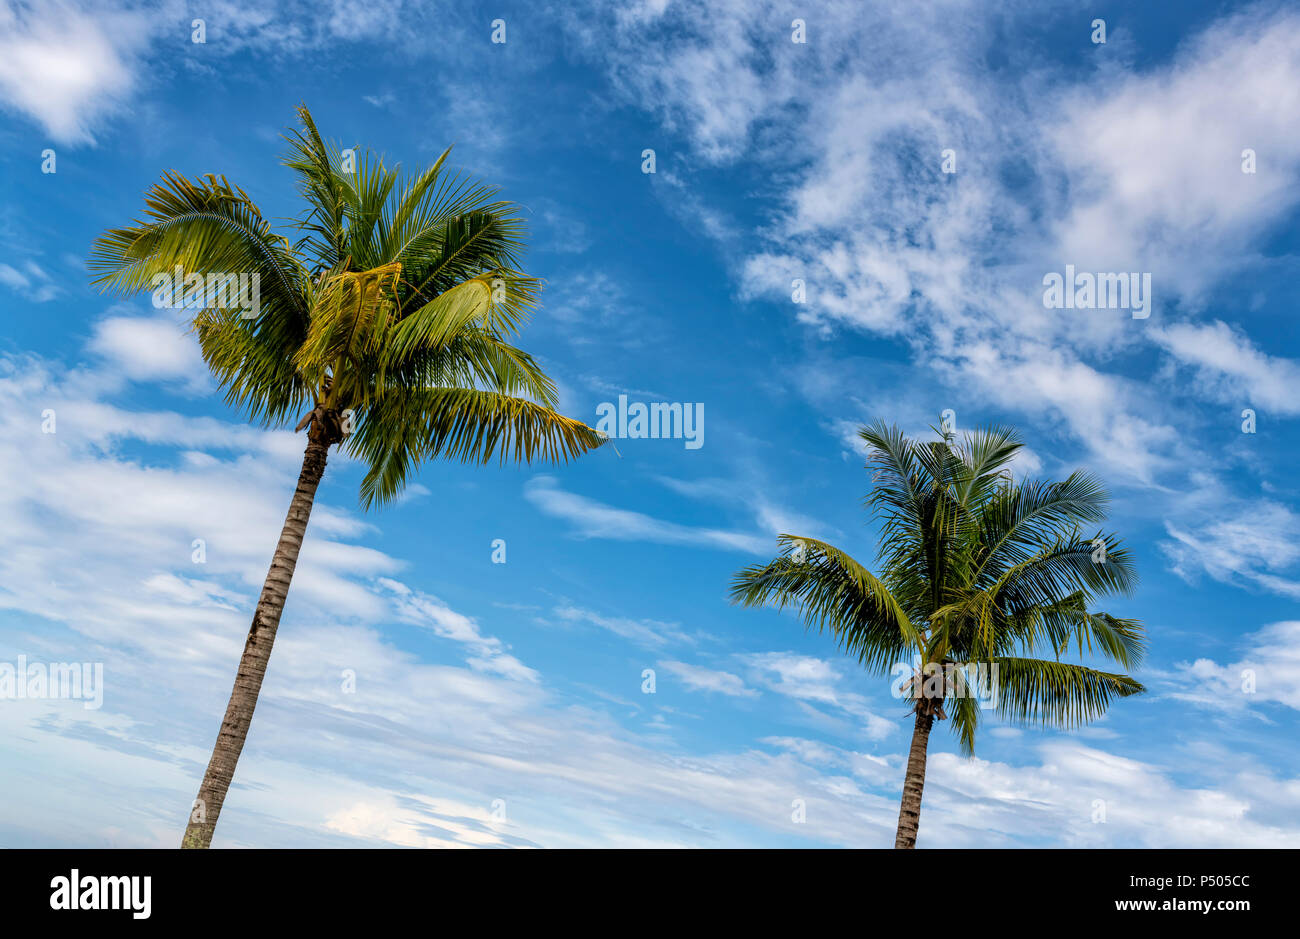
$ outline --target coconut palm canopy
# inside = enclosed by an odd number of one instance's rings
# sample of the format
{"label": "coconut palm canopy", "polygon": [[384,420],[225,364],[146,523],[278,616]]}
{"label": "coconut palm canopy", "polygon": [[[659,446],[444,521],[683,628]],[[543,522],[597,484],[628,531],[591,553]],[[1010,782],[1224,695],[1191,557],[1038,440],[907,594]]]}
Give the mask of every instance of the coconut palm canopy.
{"label": "coconut palm canopy", "polygon": [[[780,556],[767,563],[744,568],[733,580],[732,598],[743,606],[795,607],[809,627],[829,632],[840,647],[873,673],[885,675],[903,662],[915,670],[900,686],[916,713],[923,771],[924,744],[934,718],[949,719],[965,753],[973,753],[984,701],[994,704],[1000,717],[1021,723],[1070,728],[1101,716],[1112,700],[1145,690],[1133,677],[1062,660],[1068,653],[1097,655],[1131,669],[1140,663],[1145,637],[1140,623],[1090,609],[1096,597],[1131,591],[1138,582],[1131,555],[1115,535],[1087,528],[1104,520],[1108,496],[1098,479],[1080,471],[1059,482],[1013,481],[1008,468],[1022,445],[1013,430],[998,427],[926,442],[911,441],[897,428],[878,423],[859,432],[870,453],[873,487],[867,502],[876,513],[880,534],[878,575],[837,547],[808,537],[780,535]],[[919,813],[919,778],[914,808]]]}
{"label": "coconut palm canopy", "polygon": [[153,289],[179,268],[187,278],[256,273],[260,290],[257,316],[211,306],[209,296],[186,295],[204,360],[225,391],[226,401],[265,426],[310,423],[325,439],[340,441],[368,467],[360,487],[363,505],[387,501],[399,492],[419,463],[441,456],[469,462],[570,458],[604,441],[583,423],[555,414],[556,388],[530,355],[511,344],[538,297],[539,282],[519,271],[525,226],[516,206],[498,199],[496,189],[444,170],[449,150],[428,168],[408,175],[368,152],[346,154],[322,139],[307,108],[300,107],[301,128],[290,133],[288,162],[306,208],[293,227],[296,242],[278,234],[244,190],[215,175],[192,180],[170,171],[147,193],[145,218],[103,234],[90,258],[98,285],[127,294]]}

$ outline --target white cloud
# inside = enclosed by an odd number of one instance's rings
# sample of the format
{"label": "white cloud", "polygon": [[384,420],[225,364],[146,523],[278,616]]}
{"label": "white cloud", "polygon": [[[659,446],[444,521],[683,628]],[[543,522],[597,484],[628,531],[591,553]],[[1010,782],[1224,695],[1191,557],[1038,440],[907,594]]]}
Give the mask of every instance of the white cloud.
{"label": "white cloud", "polygon": [[406,585],[388,578],[379,578],[378,583],[393,594],[397,617],[406,622],[430,628],[438,636],[464,644],[471,650],[470,666],[478,670],[500,675],[510,679],[536,682],[540,680],[540,674],[505,652],[505,646],[499,639],[483,636],[476,621],[471,617],[454,611],[438,598],[413,590]]}
{"label": "white cloud", "polygon": [[734,697],[756,697],[757,692],[747,687],[740,676],[725,671],[710,669],[678,661],[659,661],[659,667],[665,670],[678,679],[689,689],[722,694]]}
{"label": "white cloud", "polygon": [[[978,397],[1081,442],[1094,464],[1139,486],[1160,487],[1187,465],[1185,413],[1112,370],[1115,353],[1136,350],[1161,337],[1160,320],[1175,300],[1193,309],[1217,280],[1250,264],[1268,231],[1294,209],[1300,193],[1300,141],[1293,132],[1300,108],[1300,15],[1263,6],[1215,22],[1166,61],[1137,73],[1121,68],[1106,48],[1093,51],[1103,66],[1076,80],[1025,48],[1006,50],[1006,34],[981,4],[829,6],[810,19],[807,45],[792,44],[771,27],[781,12],[771,5],[664,3],[616,18],[613,43],[599,29],[582,32],[629,101],[656,113],[709,163],[757,162],[772,185],[777,208],[758,238],[721,240],[733,256],[741,297],[770,297],[823,334],[842,325],[908,343],[916,368],[912,385],[938,384],[965,397]],[[1133,320],[1121,311],[1046,311],[1040,278],[1068,262],[1083,270],[1152,272],[1156,310],[1150,320]],[[1275,401],[1291,368],[1275,359],[1249,387]],[[1019,87],[986,66],[994,42],[1026,77]],[[1241,172],[1241,151],[1249,146],[1259,154],[1259,173]],[[807,282],[808,303],[789,305],[792,278]],[[955,150],[957,173],[941,173],[941,151]],[[719,96],[708,77],[726,71],[728,94]],[[1012,7],[1010,17],[1039,10]]]}
{"label": "white cloud", "polygon": [[[1300,18],[1292,11],[1271,14],[1267,7],[1256,7],[1218,20],[1183,46],[1172,65],[1135,74],[1121,74],[1074,88],[1065,99],[1052,104],[1064,119],[1053,127],[1055,151],[1063,161],[1073,188],[1082,194],[1055,226],[1061,257],[1089,270],[1138,270],[1154,272],[1160,293],[1196,301],[1208,284],[1249,259],[1270,225],[1282,219],[1299,202],[1300,142],[1293,128],[1300,111]],[[1254,174],[1242,172],[1242,150],[1255,149],[1262,167]]]}
{"label": "white cloud", "polygon": [[783,653],[770,652],[749,654],[743,658],[746,663],[764,673],[771,673],[776,679],[766,678],[767,683],[772,689],[795,698],[836,705],[840,698],[833,687],[840,677],[839,671],[828,661],[812,657]]}
{"label": "white cloud", "polygon": [[[6,586],[0,605],[68,624],[94,641],[139,643],[146,628],[158,656],[190,657],[188,630],[205,609],[216,607],[223,638],[237,652],[242,618],[228,611],[232,603],[249,610],[248,599],[262,583],[300,461],[301,435],[268,433],[209,419],[186,419],[177,414],[122,411],[98,398],[113,383],[81,371],[56,376],[43,364],[9,358],[0,364],[0,483],[0,505],[12,536],[26,546],[0,559],[0,574]],[[295,580],[296,602],[329,609],[334,616],[372,616],[383,604],[347,575],[393,573],[401,563],[371,549],[334,540],[364,532],[365,525],[325,505],[314,514]],[[183,448],[174,459],[158,462],[122,455],[125,447],[140,443]],[[221,602],[194,592],[198,583],[221,590]],[[195,539],[203,541],[203,564],[193,562]],[[42,433],[46,411],[53,411],[53,433]],[[206,450],[235,451],[222,460]]]}
{"label": "white cloud", "polygon": [[1243,638],[1244,658],[1222,665],[1208,658],[1180,663],[1172,674],[1166,676],[1176,689],[1172,696],[1223,711],[1239,711],[1252,704],[1279,703],[1300,711],[1300,621],[1283,621],[1269,625]]}
{"label": "white cloud", "polygon": [[106,115],[119,110],[136,86],[132,47],[146,39],[153,30],[148,13],[100,8],[94,12],[56,0],[31,6],[6,0],[0,6],[0,100],[6,108],[33,117],[58,144],[93,144],[93,132]]}
{"label": "white cloud", "polygon": [[[1015,845],[1011,824],[1018,824],[1029,830],[1053,833],[1049,842],[1056,847],[1276,847],[1287,843],[1300,798],[1293,784],[1238,767],[1223,767],[1215,786],[1182,788],[1160,767],[1063,740],[1040,745],[1041,763],[1030,772],[1005,764],[941,753],[931,755],[925,793],[926,811],[923,815],[918,846],[998,847]],[[1264,793],[1266,786],[1290,789],[1280,801],[1289,804],[1289,815],[1279,815]]]}
{"label": "white cloud", "polygon": [[108,316],[97,323],[89,346],[91,350],[107,359],[128,378],[134,381],[179,381],[196,391],[208,389],[210,385],[206,366],[203,361],[195,337],[172,317]]}
{"label": "white cloud", "polygon": [[[309,54],[327,45],[399,38],[403,23],[439,16],[441,4],[424,0],[370,0],[362,5],[346,0],[287,0],[269,5],[253,0],[211,0],[200,10],[176,0],[148,0],[144,3],[88,3],[77,0],[0,0],[0,106],[33,118],[59,145],[91,145],[106,122],[129,109],[136,96],[157,73],[157,57],[215,78],[212,60],[250,49],[284,58]],[[482,104],[471,95],[455,94],[449,97],[451,109],[470,116],[481,113]],[[441,14],[443,36],[452,55],[466,43],[456,40],[464,29]],[[190,23],[203,18],[206,33],[204,43],[192,43]],[[497,137],[505,122],[495,121]]]}
{"label": "white cloud", "polygon": [[760,477],[751,468],[737,479],[713,478],[684,480],[656,475],[655,480],[677,494],[690,498],[725,505],[735,505],[753,513],[756,528],[771,535],[767,551],[774,552],[776,534],[796,533],[822,540],[827,540],[841,533],[817,520],[773,501],[768,494],[773,485],[768,479]]}
{"label": "white cloud", "polygon": [[786,750],[796,755],[802,762],[813,765],[839,766],[848,764],[844,751],[817,741],[803,738],[785,737],[764,737],[760,742]]}
{"label": "white cloud", "polygon": [[570,605],[555,608],[555,615],[566,622],[584,622],[601,628],[644,647],[657,648],[673,643],[695,644],[696,639],[684,632],[675,624],[651,620],[641,620],[622,617],[610,617]]}
{"label": "white cloud", "polygon": [[1193,526],[1165,522],[1171,540],[1160,542],[1160,549],[1171,559],[1173,572],[1191,582],[1202,572],[1223,583],[1249,584],[1300,599],[1300,573],[1295,570],[1300,557],[1300,518],[1285,505],[1267,500],[1256,500],[1248,503],[1221,503],[1203,524]]}
{"label": "white cloud", "polygon": [[753,669],[761,682],[770,689],[798,701],[829,706],[843,711],[859,722],[868,738],[875,740],[884,739],[898,729],[898,722],[880,716],[869,706],[866,698],[856,693],[843,691],[838,687],[842,676],[838,668],[827,660],[790,653],[769,652],[744,654],[738,658]]}
{"label": "white cloud", "polygon": [[771,539],[743,532],[687,526],[659,519],[634,511],[613,507],[586,497],[563,491],[554,477],[542,475],[532,478],[525,487],[524,496],[543,513],[569,522],[575,527],[575,535],[582,538],[601,538],[626,541],[645,541],[666,544],[681,544],[741,551],[757,554],[772,550]]}
{"label": "white cloud", "polygon": [[59,286],[51,282],[48,274],[34,262],[28,260],[21,271],[7,264],[0,263],[0,283],[19,293],[28,301],[38,303],[47,302],[56,298],[63,291]]}
{"label": "white cloud", "polygon": [[1269,355],[1261,351],[1244,335],[1220,320],[1200,325],[1185,323],[1172,325],[1154,334],[1153,338],[1180,363],[1194,369],[1197,382],[1208,394],[1242,409],[1253,406],[1269,413],[1289,416],[1300,414],[1300,365],[1294,360]]}

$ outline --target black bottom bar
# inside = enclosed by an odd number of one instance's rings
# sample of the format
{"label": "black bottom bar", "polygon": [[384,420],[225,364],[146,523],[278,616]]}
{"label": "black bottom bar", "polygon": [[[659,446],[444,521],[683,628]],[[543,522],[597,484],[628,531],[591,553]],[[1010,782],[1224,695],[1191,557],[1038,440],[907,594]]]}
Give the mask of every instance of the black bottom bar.
{"label": "black bottom bar", "polygon": [[132,928],[152,925],[217,928],[236,915],[247,928],[264,923],[295,927],[373,925],[413,915],[432,929],[468,919],[485,927],[583,924],[618,929],[643,925],[666,928],[753,924],[768,929],[787,922],[808,931],[847,916],[868,932],[887,925],[1034,921],[1052,930],[1098,920],[1177,923],[1183,929],[1193,918],[1216,930],[1230,929],[1255,912],[1285,916],[1297,891],[1290,883],[1300,852],[1231,850],[745,851],[181,851],[0,851],[0,888],[7,926],[36,919],[86,927],[96,921]]}

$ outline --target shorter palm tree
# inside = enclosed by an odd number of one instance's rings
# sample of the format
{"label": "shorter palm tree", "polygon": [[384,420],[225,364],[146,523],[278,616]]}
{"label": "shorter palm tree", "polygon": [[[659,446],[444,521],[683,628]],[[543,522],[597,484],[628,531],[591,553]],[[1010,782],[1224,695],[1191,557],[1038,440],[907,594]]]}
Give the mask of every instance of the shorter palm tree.
{"label": "shorter palm tree", "polygon": [[993,706],[1000,717],[1020,724],[1072,728],[1103,715],[1112,699],[1141,693],[1145,688],[1129,676],[1060,660],[1069,651],[1096,653],[1130,670],[1141,662],[1145,633],[1139,622],[1089,610],[1097,595],[1132,592],[1137,580],[1131,556],[1112,534],[1083,535],[1082,526],[1102,522],[1109,497],[1096,477],[1077,471],[1061,482],[1014,482],[1007,467],[1022,445],[1013,430],[997,427],[928,442],[911,441],[899,429],[878,423],[859,432],[869,449],[874,488],[867,501],[881,524],[878,576],[840,549],[819,540],[782,534],[777,559],[738,571],[732,585],[732,601],[747,606],[795,607],[808,627],[831,632],[839,647],[875,674],[899,674],[895,692],[910,702],[914,728],[904,781],[895,848],[914,848],[918,830],[929,737],[935,719],[950,719],[964,754],[971,756],[982,709]]}

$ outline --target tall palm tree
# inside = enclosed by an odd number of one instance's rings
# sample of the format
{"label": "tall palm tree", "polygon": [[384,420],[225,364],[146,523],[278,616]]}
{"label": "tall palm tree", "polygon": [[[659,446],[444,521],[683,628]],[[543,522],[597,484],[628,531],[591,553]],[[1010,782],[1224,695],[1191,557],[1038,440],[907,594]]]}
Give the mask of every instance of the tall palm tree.
{"label": "tall palm tree", "polygon": [[868,501],[880,523],[879,576],[830,543],[781,534],[777,559],[738,571],[731,586],[733,603],[797,608],[808,627],[829,631],[843,652],[856,656],[870,672],[900,674],[894,691],[909,702],[915,725],[904,780],[895,848],[914,848],[917,835],[929,738],[934,721],[950,718],[964,754],[972,755],[983,703],[1014,723],[1071,728],[1103,714],[1112,698],[1132,696],[1145,690],[1134,678],[1060,660],[1069,651],[1097,653],[1129,670],[1141,661],[1145,632],[1138,622],[1088,610],[1097,595],[1132,591],[1137,581],[1131,557],[1113,535],[1084,536],[1081,526],[1102,522],[1109,497],[1097,478],[1079,471],[1060,482],[1013,482],[1007,466],[1022,446],[1013,430],[995,427],[963,436],[944,432],[933,442],[912,441],[896,428],[879,423],[859,431],[868,448],[874,486]]}
{"label": "tall palm tree", "polygon": [[[307,438],[301,472],[252,620],[229,703],[183,839],[183,847],[209,847],[251,721],[317,489],[332,445],[342,445],[366,467],[359,494],[363,508],[393,499],[419,464],[438,457],[470,462],[572,458],[605,442],[594,429],[556,413],[556,388],[532,357],[510,344],[536,300],[540,282],[519,272],[524,227],[515,205],[495,199],[497,190],[444,171],[447,151],[429,168],[408,176],[370,154],[349,154],[352,172],[344,170],[344,154],[322,139],[306,106],[298,108],[301,128],[289,132],[287,160],[305,204],[295,245],[275,232],[245,191],[211,175],[192,180],[170,171],[147,193],[145,218],[100,236],[90,259],[97,285],[128,294],[164,288],[173,272],[185,274],[184,300],[205,361],[225,393],[225,400],[265,427],[295,425]],[[220,276],[257,274],[257,312],[217,308]]]}

